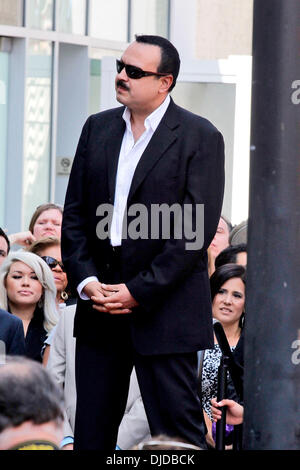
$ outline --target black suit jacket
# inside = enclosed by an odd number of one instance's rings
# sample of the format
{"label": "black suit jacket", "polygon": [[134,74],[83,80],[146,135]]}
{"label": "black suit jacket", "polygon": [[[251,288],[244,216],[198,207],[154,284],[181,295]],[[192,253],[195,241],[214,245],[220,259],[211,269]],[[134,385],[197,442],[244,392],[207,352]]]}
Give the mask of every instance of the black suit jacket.
{"label": "black suit jacket", "polygon": [[25,349],[24,332],[23,325],[21,320],[15,316],[1,309],[0,310],[0,340],[4,342],[5,346],[5,353],[11,355],[25,355]]}
{"label": "black suit jacket", "polygon": [[[142,355],[196,351],[213,346],[211,303],[207,269],[207,249],[215,233],[221,212],[224,186],[224,145],[222,135],[210,122],[178,106],[172,101],[136,167],[128,198],[127,205],[142,204],[151,214],[151,207],[156,204],[178,205],[193,207],[192,214],[193,223],[196,222],[196,204],[204,204],[203,245],[201,249],[187,250],[184,224],[182,237],[178,239],[171,234],[170,239],[139,238],[134,240],[127,236],[122,242],[122,278],[139,305],[130,316],[132,340],[135,347]],[[72,169],[66,196],[62,228],[62,252],[69,279],[75,287],[88,276],[95,275],[102,282],[110,282],[108,275],[111,256],[109,239],[101,240],[97,237],[96,228],[102,217],[96,214],[100,204],[113,204],[118,160],[125,124],[122,118],[124,107],[119,107],[89,117],[83,128]],[[79,300],[75,320],[75,336],[98,337],[99,341],[105,341],[114,332],[108,325],[113,322],[116,329],[116,320],[110,320],[111,315],[101,314],[92,310],[90,301]],[[148,218],[148,233],[152,233],[150,214]],[[180,218],[171,222],[173,230]],[[128,228],[135,217],[128,217]]]}

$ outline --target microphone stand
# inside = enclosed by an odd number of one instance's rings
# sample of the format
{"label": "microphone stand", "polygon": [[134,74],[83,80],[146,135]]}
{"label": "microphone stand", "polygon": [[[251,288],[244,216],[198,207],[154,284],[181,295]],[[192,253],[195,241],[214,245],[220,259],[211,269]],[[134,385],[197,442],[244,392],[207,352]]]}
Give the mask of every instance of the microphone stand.
{"label": "microphone stand", "polygon": [[[218,369],[218,381],[217,400],[218,402],[225,398],[226,396],[227,379],[228,365],[229,360],[227,356],[222,355]],[[223,406],[221,409],[222,414],[221,419],[217,421],[216,426],[216,450],[225,450],[225,445],[226,423],[226,406]]]}
{"label": "microphone stand", "polygon": [[[242,399],[243,395],[243,383],[242,378],[243,369],[235,360],[226,337],[223,327],[219,321],[214,320],[213,328],[219,345],[222,352],[222,356],[218,370],[218,392],[217,400],[220,401],[224,398],[226,398],[227,378],[227,372],[229,371],[235,390],[239,399]],[[226,413],[226,407],[222,407],[222,415],[220,420],[216,424],[216,450],[225,450]],[[241,435],[242,425],[234,426],[234,433],[233,450],[241,450]]]}

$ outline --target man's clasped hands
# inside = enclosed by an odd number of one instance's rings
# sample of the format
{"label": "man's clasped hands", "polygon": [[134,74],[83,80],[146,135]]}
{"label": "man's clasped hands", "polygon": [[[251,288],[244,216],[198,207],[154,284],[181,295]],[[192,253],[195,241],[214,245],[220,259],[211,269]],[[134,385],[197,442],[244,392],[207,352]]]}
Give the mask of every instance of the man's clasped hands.
{"label": "man's clasped hands", "polygon": [[128,314],[132,312],[132,308],[138,305],[138,303],[132,296],[125,283],[117,284],[106,284],[96,281],[91,281],[84,287],[83,291],[93,302],[93,308],[98,311],[113,314]]}

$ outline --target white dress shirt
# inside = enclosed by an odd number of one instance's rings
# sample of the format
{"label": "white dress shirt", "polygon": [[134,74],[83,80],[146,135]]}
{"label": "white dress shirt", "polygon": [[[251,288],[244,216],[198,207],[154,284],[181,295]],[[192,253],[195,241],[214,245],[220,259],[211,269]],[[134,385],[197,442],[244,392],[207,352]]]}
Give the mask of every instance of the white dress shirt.
{"label": "white dress shirt", "polygon": [[[151,139],[166,111],[170,102],[170,98],[168,94],[162,104],[157,108],[145,119],[144,124],[145,130],[135,143],[130,122],[131,115],[130,110],[126,107],[122,116],[126,124],[126,127],[123,138],[120,151],[116,180],[114,207],[110,234],[111,246],[120,246],[122,242],[122,232],[123,220],[130,188],[136,167],[140,159]],[[87,283],[93,281],[98,281],[98,277],[92,276],[85,279],[78,285],[77,289],[79,294],[82,299],[88,298],[82,291]]]}

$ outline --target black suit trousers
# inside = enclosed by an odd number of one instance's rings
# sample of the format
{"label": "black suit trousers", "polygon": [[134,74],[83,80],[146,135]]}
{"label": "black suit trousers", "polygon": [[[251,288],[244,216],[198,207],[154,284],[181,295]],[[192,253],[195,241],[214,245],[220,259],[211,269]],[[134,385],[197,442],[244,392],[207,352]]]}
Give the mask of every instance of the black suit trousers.
{"label": "black suit trousers", "polygon": [[[125,410],[129,387],[130,375],[134,364],[152,436],[163,434],[172,437],[179,437],[188,442],[205,448],[205,426],[200,402],[198,397],[196,376],[197,370],[197,353],[176,354],[152,356],[143,356],[133,351],[128,341],[123,340],[102,346],[79,339],[76,346],[76,369],[77,403],[74,446],[74,450],[99,450],[110,452],[114,450],[117,440],[118,428]],[[126,325],[123,321],[122,332],[126,333]]]}
{"label": "black suit trousers", "polygon": [[[159,355],[141,355],[134,350],[131,339],[131,314],[115,315],[99,312],[99,315],[109,315],[110,329],[104,342],[89,338],[78,337],[76,343],[76,377],[77,401],[74,442],[74,450],[99,450],[110,452],[115,449],[119,425],[125,410],[128,394],[131,370],[134,365],[151,433],[154,437],[160,434],[181,438],[190,443],[206,448],[205,434],[206,428],[197,388],[197,352]],[[122,283],[122,272],[119,252],[111,258],[111,278],[113,283]]]}

